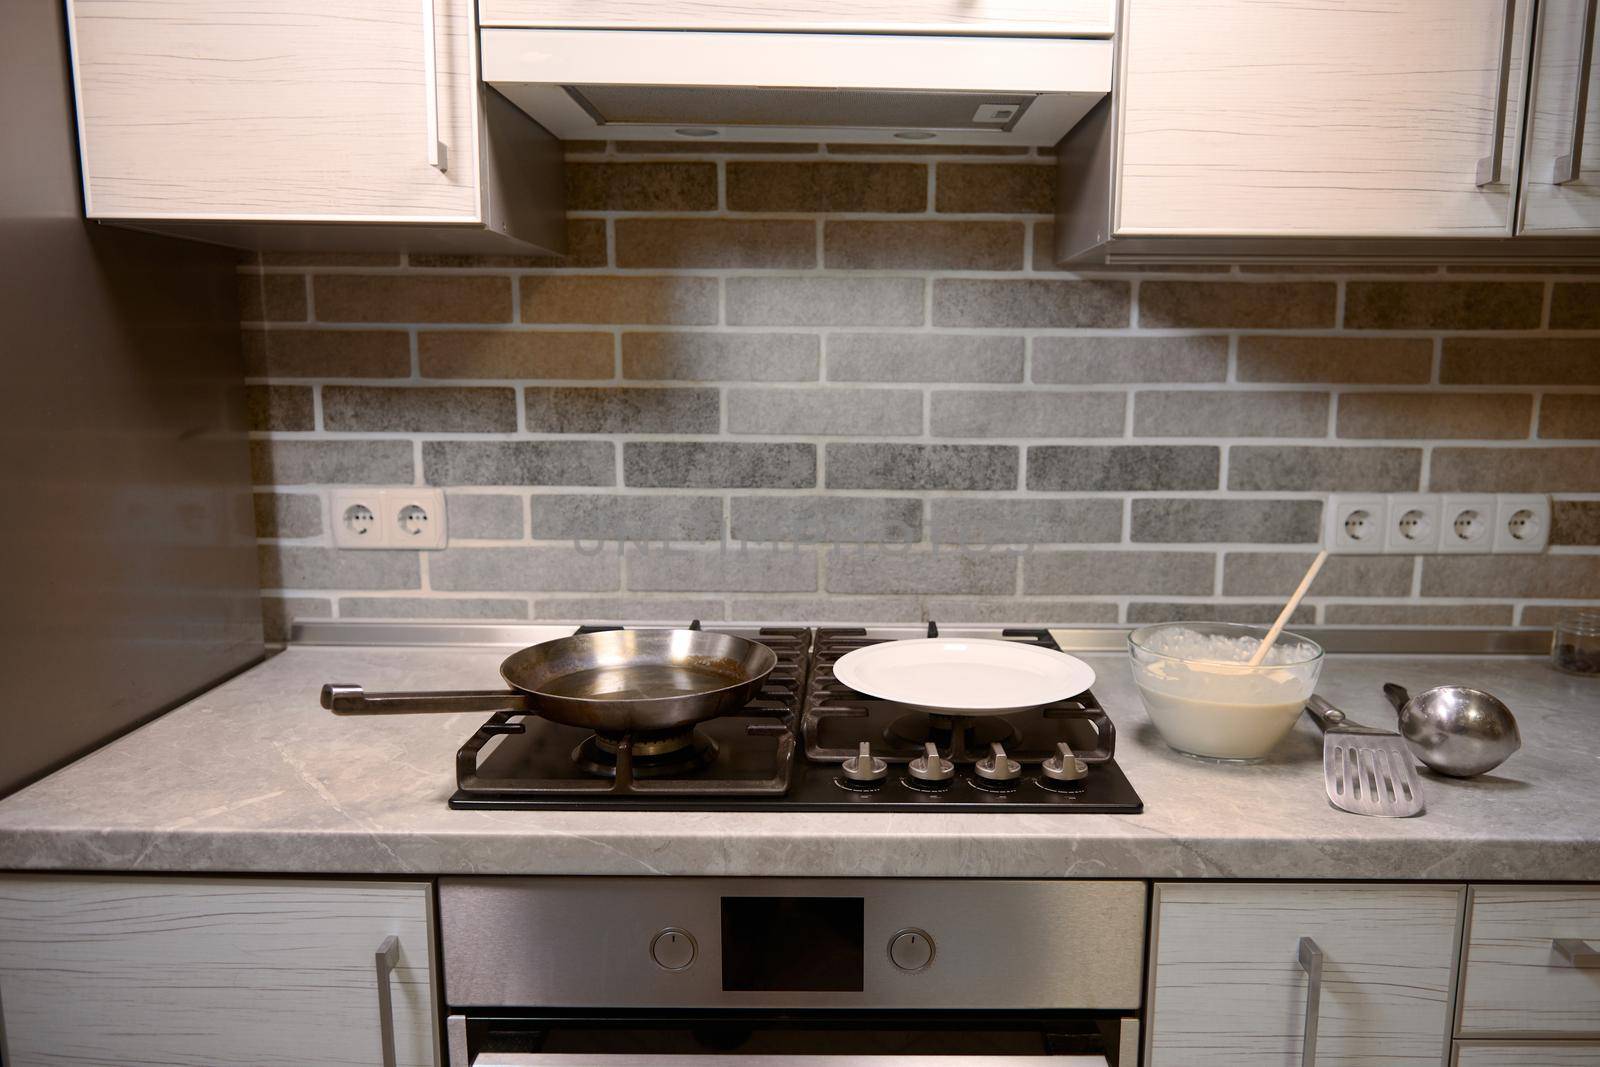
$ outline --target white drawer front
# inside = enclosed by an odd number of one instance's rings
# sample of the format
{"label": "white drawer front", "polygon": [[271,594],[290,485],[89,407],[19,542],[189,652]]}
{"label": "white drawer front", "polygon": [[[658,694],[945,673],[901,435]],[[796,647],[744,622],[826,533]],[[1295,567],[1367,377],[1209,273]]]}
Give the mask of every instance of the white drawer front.
{"label": "white drawer front", "polygon": [[1552,950],[1554,939],[1581,939],[1600,952],[1600,886],[1478,886],[1471,889],[1459,1031],[1461,1037],[1483,1034],[1600,1035],[1600,969],[1575,967]]}
{"label": "white drawer front", "polygon": [[1308,981],[1296,958],[1300,938],[1312,938],[1324,956],[1316,1060],[1319,1067],[1439,1067],[1448,1053],[1455,952],[1464,892],[1456,886],[1250,884],[1158,884],[1151,989],[1147,1005],[1148,1067],[1301,1067]]}
{"label": "white drawer front", "polygon": [[1600,1044],[1592,1043],[1542,1042],[1530,1044],[1508,1044],[1504,1042],[1457,1042],[1453,1067],[1595,1067],[1600,1064]]}

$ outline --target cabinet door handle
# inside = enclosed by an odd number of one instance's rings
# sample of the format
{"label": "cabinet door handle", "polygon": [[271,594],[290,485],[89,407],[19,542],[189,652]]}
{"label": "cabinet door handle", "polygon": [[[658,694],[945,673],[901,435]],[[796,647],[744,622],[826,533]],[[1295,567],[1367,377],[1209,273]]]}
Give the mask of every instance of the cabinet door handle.
{"label": "cabinet door handle", "polygon": [[1582,939],[1556,939],[1552,941],[1552,953],[1571,967],[1583,969],[1600,969],[1600,951]]}
{"label": "cabinet door handle", "polygon": [[1323,966],[1323,954],[1314,940],[1303,936],[1298,943],[1297,962],[1306,973],[1308,979],[1306,997],[1304,1031],[1301,1067],[1315,1067],[1316,1050],[1320,1013],[1320,1000]]}
{"label": "cabinet door handle", "polygon": [[1581,33],[1577,90],[1574,106],[1568,154],[1556,158],[1553,169],[1552,183],[1558,185],[1578,180],[1582,165],[1582,154],[1586,120],[1587,102],[1592,72],[1597,0],[1587,0]]}
{"label": "cabinet door handle", "polygon": [[1516,0],[1505,0],[1499,55],[1492,139],[1490,154],[1480,159],[1477,164],[1475,182],[1478,187],[1501,181],[1504,136],[1506,128],[1510,82],[1510,65],[1516,19]]}
{"label": "cabinet door handle", "polygon": [[438,82],[435,37],[435,0],[421,0],[423,33],[425,96],[425,107],[427,122],[427,159],[429,164],[444,173],[448,168],[448,155],[446,146],[439,140]]}
{"label": "cabinet door handle", "polygon": [[390,935],[383,940],[375,954],[382,1067],[396,1067],[396,1057],[394,1023],[391,989],[391,977],[399,958],[399,942],[396,936]]}

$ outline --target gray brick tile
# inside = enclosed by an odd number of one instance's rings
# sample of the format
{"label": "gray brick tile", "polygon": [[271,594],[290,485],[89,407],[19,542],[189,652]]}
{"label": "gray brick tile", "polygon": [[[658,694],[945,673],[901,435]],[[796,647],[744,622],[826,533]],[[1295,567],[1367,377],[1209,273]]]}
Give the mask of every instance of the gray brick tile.
{"label": "gray brick tile", "polygon": [[1349,329],[1532,329],[1540,325],[1544,283],[1522,283],[1473,281],[1413,282],[1387,281],[1352,281],[1347,284],[1344,326]]}
{"label": "gray brick tile", "polygon": [[1118,609],[1115,603],[1014,597],[1010,598],[929,598],[925,609],[928,617],[940,623],[963,624],[1010,624],[1028,626],[1051,626],[1114,623],[1118,621]]}
{"label": "gray brick tile", "polygon": [[634,388],[530,387],[524,390],[526,428],[532,433],[716,433],[720,424],[720,404],[717,390],[698,388]]}
{"label": "gray brick tile", "polygon": [[655,621],[687,625],[692,619],[721,620],[725,617],[723,602],[719,599],[697,599],[689,597],[602,597],[537,598],[534,602],[534,617],[538,619],[586,623],[618,621]]}
{"label": "gray brick tile", "polygon": [[1130,290],[1127,282],[1075,280],[999,280],[948,278],[934,280],[932,311],[934,326],[1019,328],[1036,327],[1082,327],[1109,328],[1126,326],[1129,322]]}
{"label": "gray brick tile", "polygon": [[444,591],[611,591],[619,588],[621,565],[616,552],[582,550],[564,547],[453,547],[429,555],[429,578],[432,589]]}
{"label": "gray brick tile", "polygon": [[1331,282],[1229,282],[1148,280],[1141,285],[1139,303],[1139,323],[1141,327],[1218,328],[1297,328],[1330,327],[1334,325],[1336,286]]}
{"label": "gray brick tile", "polygon": [[1119,437],[1123,434],[1127,397],[1123,392],[979,391],[940,390],[931,394],[931,431],[938,437]]}
{"label": "gray brick tile", "polygon": [[730,277],[726,283],[726,318],[730,325],[817,326],[851,326],[868,325],[899,326],[921,325],[924,317],[922,279],[900,277]]}
{"label": "gray brick tile", "polygon": [[729,617],[738,620],[814,625],[821,623],[873,623],[920,622],[924,618],[919,599],[878,596],[854,597],[820,596],[816,597],[746,597],[732,599]]}
{"label": "gray brick tile", "polygon": [[638,591],[690,592],[718,591],[741,592],[814,592],[817,588],[817,556],[814,550],[805,548],[764,549],[739,546],[723,546],[707,549],[666,548],[634,545],[626,553],[628,589]]}
{"label": "gray brick tile", "polygon": [[615,485],[614,446],[607,441],[425,441],[422,446],[425,484],[441,486],[481,485]]}
{"label": "gray brick tile", "polygon": [[1553,545],[1600,545],[1600,501],[1571,501],[1557,500],[1552,502],[1552,519],[1549,543]]}
{"label": "gray brick tile", "polygon": [[[1309,591],[1310,597],[1407,597],[1410,591],[1413,567],[1413,556],[1392,556],[1333,555],[1328,558]],[[1224,559],[1223,594],[1230,596],[1284,597],[1284,589],[1294,590],[1315,555],[1311,552],[1229,552]]]}
{"label": "gray brick tile", "polygon": [[319,536],[322,530],[320,497],[310,494],[288,493],[256,493],[253,499],[256,536],[261,537],[286,538],[305,538]]}
{"label": "gray brick tile", "polygon": [[414,478],[413,449],[409,441],[379,440],[315,441],[278,439],[251,441],[252,480],[255,484],[284,486],[307,484],[411,484]]}
{"label": "gray brick tile", "polygon": [[937,167],[935,208],[938,212],[1054,215],[1056,208],[1056,167],[1050,163],[939,163]]}
{"label": "gray brick tile", "polygon": [[861,594],[866,593],[897,595],[920,593],[970,594],[1014,594],[1019,553],[1002,549],[987,551],[965,551],[946,548],[933,551],[897,550],[866,547],[839,547],[827,552],[825,585],[829,592]]}
{"label": "gray brick tile", "polygon": [[954,270],[1021,270],[1024,262],[1024,226],[1020,223],[1009,222],[873,221],[829,221],[824,230],[824,265],[831,269]]}
{"label": "gray brick tile", "polygon": [[730,488],[810,488],[817,484],[816,446],[802,443],[630,442],[623,444],[624,477],[626,485],[647,487]]}
{"label": "gray brick tile", "polygon": [[1256,491],[1402,492],[1416,491],[1420,485],[1422,452],[1416,448],[1283,446],[1235,446],[1230,449],[1228,489]]}
{"label": "gray brick tile", "polygon": [[998,498],[969,499],[935,499],[931,504],[930,540],[942,544],[1013,544],[1114,542],[1121,539],[1123,501],[1115,499],[1029,500]]}
{"label": "gray brick tile", "polygon": [[1023,565],[1023,587],[1026,594],[1069,595],[1116,595],[1139,594],[1202,595],[1212,593],[1216,557],[1211,552],[1091,551],[1041,551],[1025,554]]}
{"label": "gray brick tile", "polygon": [[472,387],[382,387],[327,385],[322,390],[324,428],[330,431],[359,432],[515,432],[517,427],[515,390],[508,388]]}
{"label": "gray brick tile", "polygon": [[1190,391],[1141,391],[1135,394],[1133,424],[1136,437],[1326,437],[1330,399],[1326,393],[1265,391]]}
{"label": "gray brick tile", "polygon": [[922,501],[917,498],[896,497],[782,496],[738,496],[731,500],[731,535],[735,541],[817,543],[858,542],[915,542],[922,538]]}
{"label": "gray brick tile", "polygon": [[665,495],[628,496],[577,494],[535,494],[532,498],[532,538],[541,540],[622,541],[689,541],[720,540],[723,533],[723,499],[713,496]]}
{"label": "gray brick tile", "polygon": [[473,493],[448,493],[446,497],[447,529],[449,538],[500,540],[519,540],[524,534],[524,497],[517,495]]}
{"label": "gray brick tile", "polygon": [[1433,341],[1421,338],[1311,337],[1244,336],[1239,339],[1237,375],[1242,382],[1419,384],[1428,382],[1431,378]]}
{"label": "gray brick tile", "polygon": [[512,321],[511,280],[503,276],[465,275],[396,274],[379,275],[321,274],[314,277],[314,295],[317,318],[323,322],[381,323],[498,323]]}
{"label": "gray brick tile", "polygon": [[312,388],[303,386],[267,385],[245,385],[245,403],[248,428],[257,431],[309,431],[315,428]]}
{"label": "gray brick tile", "polygon": [[820,342],[816,335],[791,333],[711,333],[689,332],[657,333],[629,332],[622,335],[623,377],[633,379],[712,381],[814,381],[818,379]]}
{"label": "gray brick tile", "polygon": [[1036,491],[1141,491],[1217,489],[1221,450],[1215,446],[1105,445],[1029,446],[1027,488]]}
{"label": "gray brick tile", "polygon": [[1035,382],[1053,384],[1082,384],[1152,382],[1220,382],[1226,377],[1228,341],[1224,336],[1122,337],[1100,336],[1074,337],[1038,337],[1034,342],[1032,378]]}
{"label": "gray brick tile", "polygon": [[344,597],[339,600],[340,618],[397,619],[466,619],[509,620],[528,619],[528,603],[520,599],[484,599],[486,598],[425,597]]}
{"label": "gray brick tile", "polygon": [[1013,446],[983,445],[839,444],[826,445],[827,489],[970,490],[1007,490],[1017,488],[1018,454]]}
{"label": "gray brick tile", "polygon": [[283,597],[264,595],[262,599],[263,635],[266,642],[277,644],[287,640],[291,624],[297,619],[329,618],[332,613],[332,601],[322,598],[298,597]]}
{"label": "gray brick tile", "polygon": [[1430,489],[1434,491],[1527,492],[1600,492],[1600,447],[1499,448],[1442,447],[1435,449],[1430,468]]}
{"label": "gray brick tile", "polygon": [[827,376],[830,381],[985,382],[1021,382],[1023,375],[1025,341],[1022,337],[1007,336],[898,334],[878,333],[852,334],[831,334],[827,341]]}
{"label": "gray brick tile", "polygon": [[1329,604],[1324,607],[1325,622],[1329,625],[1388,626],[1476,626],[1499,627],[1512,625],[1513,607],[1508,604],[1457,604],[1447,605],[1371,604]]}
{"label": "gray brick tile", "polygon": [[344,551],[330,547],[276,544],[258,546],[262,588],[268,589],[416,589],[420,587],[420,567],[418,553],[408,551]]}
{"label": "gray brick tile", "polygon": [[1529,437],[1532,419],[1532,396],[1515,394],[1448,393],[1432,391],[1427,393],[1348,393],[1340,397],[1336,431],[1341,438],[1512,439]]}
{"label": "gray brick tile", "polygon": [[[1196,622],[1213,621],[1260,625],[1270,625],[1283,607],[1280,603],[1177,602],[1135,601],[1129,603],[1127,623],[1138,625],[1185,621]],[[1290,625],[1311,625],[1315,618],[1315,608],[1303,604],[1292,614]]]}
{"label": "gray brick tile", "polygon": [[520,282],[521,318],[528,323],[619,325],[705,325],[717,323],[718,280],[710,276],[646,276],[549,275],[523,277]]}
{"label": "gray brick tile", "polygon": [[1527,597],[1577,599],[1600,599],[1600,555],[1524,555],[1472,556],[1440,555],[1424,557],[1421,593],[1424,597],[1437,596],[1482,598],[1501,597]]}
{"label": "gray brick tile", "polygon": [[1154,543],[1213,542],[1316,543],[1321,539],[1322,502],[1314,500],[1238,500],[1162,498],[1133,500],[1131,507],[1131,541]]}
{"label": "gray brick tile", "polygon": [[241,334],[247,374],[254,377],[289,378],[335,377],[340,378],[404,378],[410,374],[409,342],[405,331],[282,329],[243,330]]}
{"label": "gray brick tile", "polygon": [[921,435],[923,427],[923,399],[920,390],[822,388],[738,388],[728,390],[728,429],[731,433],[774,434],[896,436]]}

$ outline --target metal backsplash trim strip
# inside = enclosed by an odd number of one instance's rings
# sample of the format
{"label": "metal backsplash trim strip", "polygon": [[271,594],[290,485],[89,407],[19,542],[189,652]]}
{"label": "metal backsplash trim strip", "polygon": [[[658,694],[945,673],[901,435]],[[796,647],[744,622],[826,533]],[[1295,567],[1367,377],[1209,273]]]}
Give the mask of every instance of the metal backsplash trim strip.
{"label": "metal backsplash trim strip", "polygon": [[[518,623],[306,620],[294,623],[289,644],[327,646],[523,646],[574,630],[576,625]],[[1361,628],[1297,627],[1292,631],[1317,641],[1327,652],[1349,654],[1447,655],[1545,655],[1550,651],[1551,631],[1539,629],[1480,628]],[[1127,635],[1137,627],[1119,626],[1049,628],[1057,641],[1068,652],[1119,652],[1125,650]],[[1001,625],[949,627],[949,631],[972,635],[999,632]],[[716,628],[797,624],[795,622],[714,622]],[[913,624],[868,625],[870,629],[904,631],[908,637],[921,628]],[[630,626],[664,626],[672,623],[656,620],[624,622]]]}

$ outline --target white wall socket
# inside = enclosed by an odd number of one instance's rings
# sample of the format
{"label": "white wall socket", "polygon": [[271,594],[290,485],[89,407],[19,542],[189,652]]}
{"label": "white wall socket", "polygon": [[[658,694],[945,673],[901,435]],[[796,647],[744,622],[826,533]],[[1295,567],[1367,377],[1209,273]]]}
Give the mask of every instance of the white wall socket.
{"label": "white wall socket", "polygon": [[1441,501],[1437,496],[1421,494],[1399,494],[1388,496],[1388,524],[1386,528],[1384,551],[1390,553],[1432,553],[1437,551],[1440,543]]}
{"label": "white wall socket", "polygon": [[1441,504],[1441,533],[1439,551],[1443,553],[1460,553],[1483,554],[1493,551],[1497,510],[1496,498],[1492,495],[1444,495]]}
{"label": "white wall socket", "polygon": [[330,496],[331,526],[336,547],[356,549],[441,549],[447,544],[447,526],[443,490],[418,487],[335,489]]}
{"label": "white wall socket", "polygon": [[1331,552],[1344,554],[1353,553],[1382,553],[1385,549],[1385,540],[1389,519],[1388,499],[1380,495],[1350,495],[1331,498],[1325,509],[1325,531],[1324,542]]}
{"label": "white wall socket", "polygon": [[[1448,554],[1541,553],[1548,545],[1552,509],[1548,496],[1501,494],[1396,494],[1385,497],[1366,495],[1336,495],[1329,498],[1325,507],[1324,545],[1333,553]],[[1377,537],[1370,536],[1375,522]]]}
{"label": "white wall socket", "polygon": [[1547,547],[1551,522],[1551,505],[1548,496],[1503,494],[1498,497],[1493,549],[1497,553],[1535,553],[1543,551]]}

